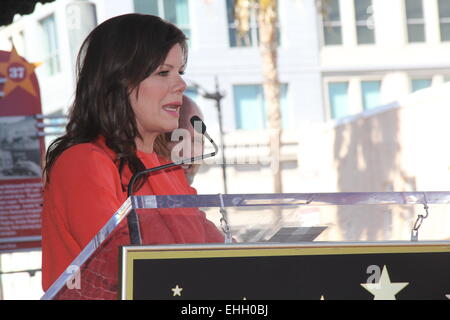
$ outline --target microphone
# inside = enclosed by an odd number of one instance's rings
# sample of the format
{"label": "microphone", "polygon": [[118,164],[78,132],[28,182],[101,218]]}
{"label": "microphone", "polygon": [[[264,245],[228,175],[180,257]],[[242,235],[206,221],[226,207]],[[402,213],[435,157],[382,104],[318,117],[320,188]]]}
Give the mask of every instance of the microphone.
{"label": "microphone", "polygon": [[203,154],[199,156],[184,159],[174,162],[156,167],[143,170],[136,173],[131,177],[128,187],[128,196],[131,196],[133,192],[132,188],[136,180],[140,175],[157,171],[169,168],[175,166],[193,162],[199,160],[215,156],[218,152],[218,147],[216,144],[206,131],[206,126],[204,122],[197,116],[192,116],[190,122],[194,129],[199,133],[203,135],[210,141],[214,148],[214,152],[207,154]]}
{"label": "microphone", "polygon": [[206,131],[206,127],[205,123],[197,116],[195,115],[191,117],[190,122],[192,126],[196,131],[204,136],[210,141],[213,146],[215,150],[213,155],[217,154],[218,150],[218,146],[216,144]]}
{"label": "microphone", "polygon": [[[203,159],[215,156],[218,152],[218,147],[216,144],[206,131],[206,126],[204,122],[197,116],[193,116],[190,120],[192,127],[199,133],[205,136],[212,144],[214,148],[214,152],[209,153],[200,155],[195,157],[187,158],[174,162],[152,168],[145,169],[134,174],[130,180],[127,190],[128,198],[133,194],[133,187],[138,177],[144,174],[151,173],[157,171],[162,170],[176,166],[194,162],[198,160],[203,160]],[[141,245],[141,237],[138,219],[137,215],[134,209],[132,209],[127,218],[128,222],[128,226],[130,235],[130,241],[132,245]]]}
{"label": "microphone", "polygon": [[[198,132],[204,135],[205,133],[206,135],[206,126],[204,123],[198,116],[195,115],[191,117],[190,122],[193,128]],[[201,127],[200,129],[198,125],[198,123]]]}

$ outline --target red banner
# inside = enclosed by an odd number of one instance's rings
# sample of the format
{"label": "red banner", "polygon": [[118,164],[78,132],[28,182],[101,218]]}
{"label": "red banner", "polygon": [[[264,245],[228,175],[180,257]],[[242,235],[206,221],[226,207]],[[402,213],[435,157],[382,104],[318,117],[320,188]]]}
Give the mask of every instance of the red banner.
{"label": "red banner", "polygon": [[44,139],[38,135],[37,120],[36,115],[42,113],[38,81],[34,71],[36,67],[17,54],[14,47],[11,52],[0,51],[0,251],[10,251],[25,250],[40,247],[41,233],[42,187],[42,179],[41,160],[45,149],[44,144]]}

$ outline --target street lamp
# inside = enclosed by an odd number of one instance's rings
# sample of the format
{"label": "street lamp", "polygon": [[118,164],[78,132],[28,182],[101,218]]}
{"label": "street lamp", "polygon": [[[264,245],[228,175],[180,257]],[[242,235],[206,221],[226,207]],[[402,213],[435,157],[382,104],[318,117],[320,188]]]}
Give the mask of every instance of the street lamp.
{"label": "street lamp", "polygon": [[228,193],[226,172],[225,149],[224,137],[222,120],[221,101],[224,96],[219,90],[219,86],[217,77],[215,77],[215,92],[208,92],[201,86],[197,83],[192,81],[187,81],[192,87],[196,88],[202,97],[209,100],[214,100],[217,109],[218,115],[219,128],[220,136],[220,146],[222,158],[222,170],[224,193],[226,194]]}

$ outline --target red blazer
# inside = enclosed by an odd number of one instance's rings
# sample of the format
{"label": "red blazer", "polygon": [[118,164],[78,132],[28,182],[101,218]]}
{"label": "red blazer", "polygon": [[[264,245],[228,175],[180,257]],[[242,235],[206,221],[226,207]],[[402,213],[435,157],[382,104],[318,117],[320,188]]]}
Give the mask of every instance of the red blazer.
{"label": "red blazer", "polygon": [[[105,145],[104,138],[100,137],[93,142],[80,144],[70,147],[59,156],[52,167],[49,180],[44,189],[44,201],[42,219],[42,279],[43,289],[47,290],[50,286],[70,264],[93,237],[110,218],[127,198],[127,193],[123,191],[118,169],[114,161],[116,154]],[[139,213],[140,225],[143,244],[203,243],[224,241],[223,234],[206,218],[204,213],[197,209],[153,209],[143,213]],[[130,244],[126,218],[102,246],[101,256],[90,262],[90,269],[96,269],[90,276],[82,275],[81,290],[69,290],[65,297],[94,299],[98,298],[111,299],[117,298],[118,246]],[[180,167],[152,173],[141,189],[134,194],[143,195],[196,194],[196,190],[189,186],[183,171]],[[148,154],[138,151],[137,155],[147,168],[155,167],[168,162],[154,153]],[[122,175],[122,181],[126,185],[132,176],[130,170],[125,166]]]}

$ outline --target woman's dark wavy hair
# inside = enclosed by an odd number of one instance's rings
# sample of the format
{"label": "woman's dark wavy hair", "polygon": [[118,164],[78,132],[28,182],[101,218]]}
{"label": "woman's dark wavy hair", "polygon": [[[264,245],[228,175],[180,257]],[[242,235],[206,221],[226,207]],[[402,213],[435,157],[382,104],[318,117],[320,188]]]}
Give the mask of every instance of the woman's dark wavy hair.
{"label": "woman's dark wavy hair", "polygon": [[[187,39],[181,30],[172,24],[156,16],[137,14],[124,14],[110,19],[97,26],[88,36],[82,45],[77,58],[77,82],[75,98],[69,112],[69,121],[66,127],[66,134],[55,140],[48,148],[44,170],[46,181],[50,182],[50,171],[56,160],[65,150],[74,145],[90,142],[100,136],[105,138],[106,145],[117,154],[116,162],[120,173],[126,164],[133,174],[145,168],[143,163],[137,158],[136,151],[135,138],[140,137],[137,127],[134,113],[129,102],[129,96],[133,89],[138,88],[139,84],[159,67],[164,61],[169,51],[175,44],[179,44],[183,50],[185,63],[187,59]],[[164,148],[164,135],[160,135],[156,140],[154,146],[156,152]],[[144,182],[144,176],[135,185],[140,188]]]}

